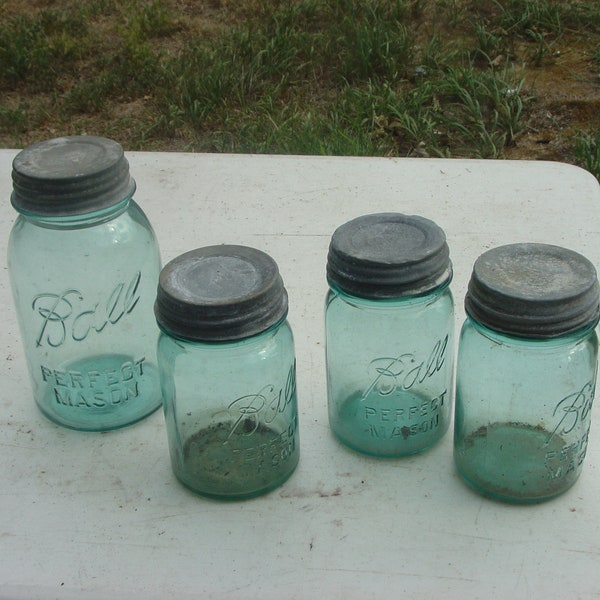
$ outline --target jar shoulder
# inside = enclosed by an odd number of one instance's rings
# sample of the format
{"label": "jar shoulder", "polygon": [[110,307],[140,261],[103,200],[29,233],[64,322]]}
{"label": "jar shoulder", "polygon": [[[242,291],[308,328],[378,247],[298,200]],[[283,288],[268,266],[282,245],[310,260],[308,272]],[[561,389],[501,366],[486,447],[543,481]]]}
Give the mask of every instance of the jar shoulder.
{"label": "jar shoulder", "polygon": [[[28,260],[34,255],[46,254],[54,252],[58,255],[63,255],[72,259],[81,257],[81,248],[100,248],[109,253],[113,252],[123,254],[124,249],[138,247],[146,252],[151,251],[158,257],[158,243],[153,229],[146,215],[135,202],[131,201],[127,209],[115,217],[101,222],[84,226],[71,225],[55,227],[39,224],[33,219],[18,215],[12,227],[8,242],[8,255],[9,263],[17,258]],[[68,255],[73,252],[73,256]]]}
{"label": "jar shoulder", "polygon": [[359,298],[343,294],[335,290],[329,289],[325,299],[325,307],[326,313],[333,313],[349,311],[353,312],[376,313],[397,312],[418,313],[422,311],[434,311],[453,315],[454,307],[454,301],[451,289],[447,286],[441,290],[424,296],[393,299],[385,299],[379,300]]}
{"label": "jar shoulder", "polygon": [[574,352],[590,352],[597,355],[599,343],[598,335],[595,327],[591,326],[567,335],[546,339],[531,339],[519,338],[492,331],[478,324],[468,317],[461,326],[459,345],[460,350],[471,349],[479,353],[483,348],[498,351],[508,351],[518,354],[532,355],[543,353],[568,354],[572,356]]}
{"label": "jar shoulder", "polygon": [[54,238],[64,240],[70,238],[84,237],[89,238],[106,236],[113,237],[117,235],[125,236],[134,233],[140,237],[149,237],[154,239],[155,235],[152,225],[141,207],[135,201],[130,200],[126,209],[120,212],[113,217],[77,221],[71,220],[58,220],[52,221],[32,218],[19,214],[15,220],[11,229],[9,243],[16,245],[22,237],[50,239]]}
{"label": "jar shoulder", "polygon": [[287,320],[278,326],[258,335],[240,340],[228,342],[206,343],[180,339],[169,334],[162,329],[158,341],[158,349],[162,356],[174,358],[185,355],[212,357],[216,360],[226,360],[230,357],[251,356],[256,356],[263,360],[271,356],[294,355],[294,340],[292,330]]}

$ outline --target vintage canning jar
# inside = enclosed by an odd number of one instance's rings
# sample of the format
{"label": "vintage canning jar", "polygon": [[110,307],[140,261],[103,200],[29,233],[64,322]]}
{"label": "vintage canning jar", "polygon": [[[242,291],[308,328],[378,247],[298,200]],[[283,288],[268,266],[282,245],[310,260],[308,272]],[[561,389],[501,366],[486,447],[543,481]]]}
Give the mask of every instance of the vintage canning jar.
{"label": "vintage canning jar", "polygon": [[121,146],[112,140],[87,135],[54,139],[31,145],[14,158],[12,204],[19,213],[9,238],[8,262],[13,293],[35,400],[43,413],[57,424],[81,430],[105,430],[120,427],[142,419],[161,405],[156,364],[156,327],[151,310],[160,268],[159,251],[154,233],[146,217],[133,199],[135,184]]}
{"label": "vintage canning jar", "polygon": [[467,317],[460,336],[457,372],[454,454],[458,473],[477,491],[500,500],[524,503],[549,499],[567,490],[580,475],[587,447],[596,379],[598,344],[595,328],[599,317],[599,288],[595,268],[586,258],[570,250],[545,244],[515,244],[495,248],[481,255],[475,263],[465,301]]}
{"label": "vintage canning jar", "polygon": [[445,234],[435,223],[422,217],[391,213],[361,216],[339,227],[332,236],[328,255],[327,274],[330,289],[326,301],[326,352],[329,418],[331,429],[343,443],[357,451],[378,456],[402,456],[422,451],[438,442],[447,430],[450,421],[453,367],[453,301],[449,286],[453,274]]}
{"label": "vintage canning jar", "polygon": [[198,493],[215,498],[236,499],[251,497],[270,491],[284,482],[293,472],[298,462],[299,452],[294,343],[291,329],[287,321],[288,297],[276,264],[267,254],[252,248],[233,245],[220,245],[193,250],[178,257],[165,266],[161,274],[155,307],[156,318],[161,330],[158,347],[158,355],[168,439],[173,471],[181,482]]}

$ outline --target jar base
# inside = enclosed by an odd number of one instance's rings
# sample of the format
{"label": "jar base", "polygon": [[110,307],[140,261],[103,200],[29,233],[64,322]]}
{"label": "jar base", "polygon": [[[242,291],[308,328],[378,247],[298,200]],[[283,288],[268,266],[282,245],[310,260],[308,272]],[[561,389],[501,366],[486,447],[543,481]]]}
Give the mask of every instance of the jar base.
{"label": "jar base", "polygon": [[173,459],[173,471],[180,482],[192,491],[206,497],[222,500],[240,500],[247,499],[268,493],[281,485],[293,474],[299,461],[299,449],[295,428],[290,434],[290,430],[280,431],[261,424],[257,426],[253,425],[246,430],[244,424],[239,428],[231,421],[214,423],[198,431],[187,439],[183,445],[181,460]]}
{"label": "jar base", "polygon": [[578,456],[570,456],[571,450],[560,436],[552,433],[539,426],[535,427],[522,423],[494,423],[487,426],[483,426],[463,438],[460,443],[455,443],[454,457],[458,473],[469,486],[482,495],[505,502],[520,504],[531,504],[547,501],[560,495],[569,489],[576,481],[579,475],[581,466]]}
{"label": "jar base", "polygon": [[442,439],[448,428],[449,420],[446,416],[447,412],[445,393],[434,399],[406,392],[389,397],[378,394],[370,394],[365,398],[364,393],[357,392],[337,404],[338,408],[337,414],[330,416],[330,426],[336,437],[345,445],[357,452],[377,457],[390,458],[408,456],[423,452],[434,446]]}
{"label": "jar base", "polygon": [[37,401],[38,407],[46,418],[61,426],[80,431],[105,431],[125,427],[144,419],[157,410],[162,404],[158,372],[157,368],[144,359],[136,360],[124,355],[101,355],[73,362],[59,369],[49,369],[42,366],[42,376],[47,387],[41,401]]}
{"label": "jar base", "polygon": [[200,496],[214,500],[229,502],[241,501],[248,500],[268,494],[284,484],[295,472],[298,462],[298,460],[293,468],[281,478],[262,488],[244,493],[236,493],[228,494],[217,492],[212,492],[205,489],[196,487],[186,481],[175,473],[177,480],[181,484],[191,492]]}
{"label": "jar base", "polygon": [[350,440],[341,436],[335,431],[333,431],[334,437],[347,448],[360,454],[376,458],[387,459],[394,459],[408,457],[426,452],[436,446],[440,442],[442,438],[437,438],[428,445],[413,450],[401,452],[390,452],[374,451],[355,444]]}

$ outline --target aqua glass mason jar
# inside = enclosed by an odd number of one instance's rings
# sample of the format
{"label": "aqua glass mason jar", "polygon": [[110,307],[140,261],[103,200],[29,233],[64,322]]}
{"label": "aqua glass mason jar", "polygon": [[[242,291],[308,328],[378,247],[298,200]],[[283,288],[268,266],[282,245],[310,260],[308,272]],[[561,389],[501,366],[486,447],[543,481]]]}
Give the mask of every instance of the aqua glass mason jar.
{"label": "aqua glass mason jar", "polygon": [[158,346],[159,367],[172,468],[177,478],[188,488],[205,496],[222,499],[243,499],[265,493],[281,485],[294,471],[299,459],[299,450],[294,343],[291,329],[286,319],[288,308],[287,294],[276,264],[266,253],[245,246],[221,245],[193,250],[178,257],[166,265],[161,273],[155,307],[156,318],[161,330]]}
{"label": "aqua glass mason jar", "polygon": [[395,457],[421,452],[438,442],[448,429],[451,414],[453,365],[453,301],[449,286],[453,274],[445,234],[436,224],[425,218],[394,213],[363,215],[339,227],[332,236],[328,255],[327,274],[330,290],[326,300],[325,323],[329,422],[333,432],[344,444],[357,451],[376,456]]}
{"label": "aqua glass mason jar", "polygon": [[475,263],[465,302],[467,317],[460,336],[457,369],[454,457],[458,472],[471,487],[487,496],[508,502],[530,503],[551,499],[568,489],[580,475],[587,447],[596,381],[598,342],[595,330],[599,316],[599,288],[595,268],[586,258],[570,250],[543,244],[514,244],[493,249],[480,256]]}
{"label": "aqua glass mason jar", "polygon": [[12,204],[19,213],[9,238],[8,261],[12,289],[35,401],[43,413],[55,423],[79,430],[99,431],[125,426],[146,417],[161,405],[156,358],[157,332],[152,309],[160,267],[159,251],[154,233],[145,215],[132,198],[136,185],[129,173],[129,166],[120,144],[104,138],[81,136],[54,139],[29,146],[14,158]]}

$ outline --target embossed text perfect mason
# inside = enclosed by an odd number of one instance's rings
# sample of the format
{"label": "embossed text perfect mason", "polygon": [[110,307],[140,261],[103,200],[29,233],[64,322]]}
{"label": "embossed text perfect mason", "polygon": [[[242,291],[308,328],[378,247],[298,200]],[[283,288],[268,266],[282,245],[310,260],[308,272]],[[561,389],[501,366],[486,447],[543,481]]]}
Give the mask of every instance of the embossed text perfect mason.
{"label": "embossed text perfect mason", "polygon": [[451,408],[453,357],[453,302],[449,286],[453,274],[445,234],[435,223],[423,217],[384,213],[359,217],[339,227],[332,236],[328,255],[327,274],[330,289],[326,302],[325,327],[329,418],[331,429],[344,444],[358,451],[378,456],[401,456],[420,452],[439,441],[448,428]]}
{"label": "embossed text perfect mason", "polygon": [[518,503],[532,503],[554,498],[573,485],[581,473],[588,443],[597,372],[598,342],[595,330],[600,314],[600,290],[595,269],[586,258],[570,250],[546,244],[514,244],[488,250],[475,263],[465,302],[467,317],[460,336],[457,368],[454,455],[457,469],[467,483],[480,493],[501,500]]}
{"label": "embossed text perfect mason", "polygon": [[161,330],[158,346],[158,356],[168,440],[173,472],[183,484],[200,494],[220,499],[242,499],[265,493],[282,484],[295,470],[299,457],[295,354],[292,332],[286,318],[288,307],[287,294],[276,264],[271,257],[256,249],[233,245],[222,245],[197,249],[184,254],[167,264],[161,273],[155,307],[156,318]]}
{"label": "embossed text perfect mason", "polygon": [[35,400],[43,413],[56,423],[80,430],[108,430],[138,421],[158,408],[161,404],[156,363],[156,327],[151,313],[160,267],[158,244],[148,220],[133,199],[135,184],[121,146],[112,140],[88,136],[76,136],[49,140],[26,148],[14,159],[12,204],[19,213],[10,236],[8,254],[11,283]]}

